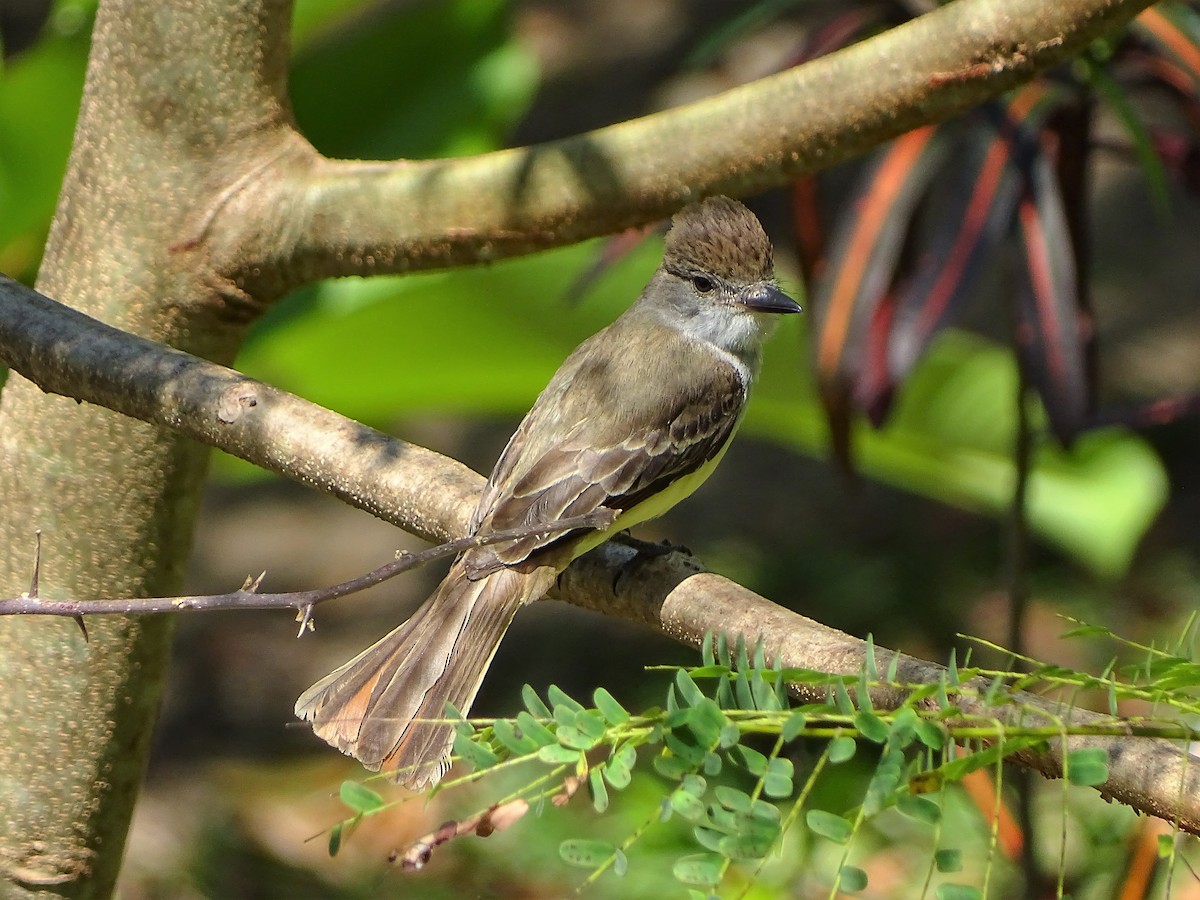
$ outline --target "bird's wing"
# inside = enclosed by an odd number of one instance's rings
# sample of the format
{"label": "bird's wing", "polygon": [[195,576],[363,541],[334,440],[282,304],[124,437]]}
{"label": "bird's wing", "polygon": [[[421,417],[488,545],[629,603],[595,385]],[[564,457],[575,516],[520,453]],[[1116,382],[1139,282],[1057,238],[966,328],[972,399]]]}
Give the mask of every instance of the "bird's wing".
{"label": "bird's wing", "polygon": [[[630,510],[680,478],[698,470],[719,453],[736,429],[747,395],[747,384],[737,368],[717,358],[703,369],[705,376],[685,384],[666,385],[644,411],[622,407],[622,396],[607,396],[606,416],[590,417],[569,400],[569,387],[551,404],[542,398],[516,432],[497,465],[476,515],[477,532],[523,527],[589,513],[601,507],[621,511]],[[471,551],[464,560],[472,577],[481,577],[503,566],[519,564],[536,551],[575,535],[532,536]],[[579,414],[573,422],[546,420],[574,407]],[[562,436],[537,448],[534,443],[549,430]],[[545,416],[543,408],[555,411]]]}

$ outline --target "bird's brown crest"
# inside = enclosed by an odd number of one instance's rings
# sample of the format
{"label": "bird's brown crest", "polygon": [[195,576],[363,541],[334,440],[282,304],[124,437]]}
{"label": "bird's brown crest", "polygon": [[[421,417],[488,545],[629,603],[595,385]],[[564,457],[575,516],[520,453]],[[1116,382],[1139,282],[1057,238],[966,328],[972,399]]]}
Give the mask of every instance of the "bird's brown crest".
{"label": "bird's brown crest", "polygon": [[756,216],[741,203],[724,196],[715,196],[687,206],[676,214],[666,239],[664,259],[664,267],[686,272],[697,269],[737,282],[753,283],[774,278],[771,245]]}

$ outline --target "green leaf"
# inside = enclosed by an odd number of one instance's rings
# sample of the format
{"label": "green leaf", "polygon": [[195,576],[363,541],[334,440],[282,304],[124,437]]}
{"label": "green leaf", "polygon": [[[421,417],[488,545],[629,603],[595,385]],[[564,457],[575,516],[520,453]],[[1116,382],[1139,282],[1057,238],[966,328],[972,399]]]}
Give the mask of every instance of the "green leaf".
{"label": "green leaf", "polygon": [[941,849],[936,851],[934,859],[938,873],[947,874],[955,873],[962,870],[962,854],[961,850],[955,849]]}
{"label": "green leaf", "polygon": [[615,748],[604,768],[604,774],[607,781],[614,789],[621,790],[627,787],[631,783],[633,766],[636,762],[636,750],[630,743],[626,742]]}
{"label": "green leaf", "polygon": [[551,684],[547,690],[547,698],[550,704],[555,720],[565,724],[572,724],[576,715],[584,710],[583,706],[555,685]]}
{"label": "green leaf", "polygon": [[334,857],[339,852],[342,840],[343,828],[344,822],[337,822],[330,830],[330,834],[328,844],[328,850],[329,856]]}
{"label": "green leaf", "polygon": [[621,765],[628,769],[632,770],[636,763],[637,755],[637,748],[631,741],[625,741],[613,749],[611,756],[610,765]]}
{"label": "green leaf", "polygon": [[887,741],[889,734],[889,727],[879,716],[864,709],[855,716],[855,727],[861,735],[872,742],[881,744]]}
{"label": "green leaf", "polygon": [[738,744],[741,737],[741,731],[736,722],[727,722],[721,729],[718,740],[718,746],[722,749],[728,749]]}
{"label": "green leaf", "polygon": [[1114,636],[1110,629],[1101,626],[1091,625],[1082,625],[1077,627],[1066,630],[1059,634],[1059,639],[1064,640],[1074,638],[1089,637],[1098,637],[1113,638]]}
{"label": "green leaf", "polygon": [[737,709],[752,711],[757,708],[753,692],[751,688],[749,679],[745,671],[739,671],[734,682],[734,690]]}
{"label": "green leaf", "polygon": [[[669,686],[666,701],[666,709],[668,713],[668,719],[665,724],[669,727],[674,727],[676,723],[684,721],[686,717],[686,708],[681,710],[678,702],[674,685]],[[674,715],[674,720],[670,717]]]}
{"label": "green leaf", "polygon": [[736,861],[754,860],[764,858],[771,850],[779,833],[755,832],[745,833],[725,836],[718,842],[718,852],[730,859]]}
{"label": "green leaf", "polygon": [[757,668],[751,671],[750,678],[751,689],[755,704],[755,708],[766,711],[776,711],[781,710],[782,706],[773,686],[764,679],[762,671]]}
{"label": "green leaf", "polygon": [[873,773],[863,800],[863,810],[869,816],[873,816],[888,805],[904,785],[904,754],[888,743]]}
{"label": "green leaf", "polygon": [[715,693],[716,701],[722,710],[732,709],[736,709],[738,706],[734,695],[732,678],[727,674],[719,679]]}
{"label": "green leaf", "polygon": [[617,790],[622,790],[628,787],[632,779],[632,771],[628,766],[611,760],[603,769],[605,778],[612,787]]}
{"label": "green leaf", "polygon": [[513,755],[520,756],[536,751],[540,745],[538,741],[522,732],[518,732],[516,727],[512,721],[504,719],[497,719],[493,725],[493,733],[496,737]]}
{"label": "green leaf", "polygon": [[654,758],[652,764],[656,771],[662,776],[672,780],[679,780],[686,774],[692,771],[693,767],[689,765],[684,761],[675,756],[659,755]]}
{"label": "green leaf", "polygon": [[945,745],[947,737],[945,726],[938,722],[923,718],[919,718],[915,726],[915,731],[918,738],[926,747],[939,752]]}
{"label": "green leaf", "polygon": [[704,775],[711,777],[715,777],[721,772],[723,765],[721,756],[715,753],[711,752],[705,755],[703,767]]}
{"label": "green leaf", "polygon": [[545,720],[553,718],[549,708],[541,699],[531,685],[525,684],[522,688],[521,693],[523,702],[532,717]]}
{"label": "green leaf", "polygon": [[891,744],[900,748],[907,748],[916,737],[916,728],[920,718],[912,707],[902,707],[893,718],[889,730],[888,740]]}
{"label": "green leaf", "polygon": [[708,824],[711,828],[727,833],[737,833],[740,829],[741,822],[737,814],[730,810],[719,805],[710,805],[709,810],[709,820]]}
{"label": "green leaf", "polygon": [[791,796],[793,792],[793,782],[791,777],[777,773],[767,773],[763,779],[763,791],[769,797],[776,799],[783,799]]}
{"label": "green leaf", "polygon": [[597,746],[598,740],[582,732],[572,725],[560,724],[555,732],[558,742],[565,747],[585,751]]}
{"label": "green leaf", "polygon": [[838,764],[850,760],[855,755],[857,748],[856,741],[852,737],[842,735],[831,740],[829,747],[829,761],[834,764]]}
{"label": "green leaf", "polygon": [[609,804],[609,798],[603,775],[604,763],[591,769],[588,774],[590,790],[594,808],[599,813],[605,812]]}
{"label": "green leaf", "polygon": [[896,803],[897,809],[906,816],[929,825],[936,825],[941,819],[942,813],[941,809],[937,804],[925,797],[905,794],[899,797]]}
{"label": "green leaf", "polygon": [[675,733],[664,734],[664,744],[674,755],[684,761],[692,769],[697,769],[703,765],[707,754],[705,750],[694,745],[682,739]]}
{"label": "green leaf", "polygon": [[464,761],[470,764],[477,770],[487,769],[499,763],[499,757],[489,748],[459,733],[454,739],[453,752]]}
{"label": "green leaf", "polygon": [[699,775],[690,772],[681,779],[681,788],[696,797],[703,797],[707,791],[708,786],[705,778]]}
{"label": "green leaf", "polygon": [[871,711],[872,707],[869,689],[869,683],[878,681],[877,664],[875,657],[875,648],[872,634],[868,633],[866,639],[865,658],[864,665],[859,674],[859,679],[857,696],[862,709]]}
{"label": "green leaf", "polygon": [[385,801],[379,794],[356,781],[347,780],[342,782],[339,791],[340,798],[345,805],[357,813],[369,813],[383,806]]}
{"label": "green leaf", "polygon": [[780,775],[788,778],[792,778],[794,774],[794,765],[790,759],[779,757],[771,757],[768,762],[767,771],[771,774]]}
{"label": "green leaf", "polygon": [[690,719],[692,714],[692,709],[688,707],[681,707],[674,701],[674,687],[669,690],[667,701],[667,713],[663,720],[663,726],[668,729],[674,729],[679,728],[686,724]]}
{"label": "green leaf", "polygon": [[540,747],[538,751],[538,758],[543,762],[554,765],[566,764],[571,765],[577,765],[582,755],[582,751],[566,747],[557,743]]}
{"label": "green leaf", "polygon": [[687,726],[694,736],[698,745],[709,749],[719,746],[722,740],[722,734],[729,721],[719,707],[716,702],[706,697],[701,697],[692,707],[687,722]]}
{"label": "green leaf", "polygon": [[718,851],[722,840],[727,836],[724,832],[704,827],[697,825],[693,830],[693,834],[697,842],[706,849],[714,852]]}
{"label": "green leaf", "polygon": [[602,841],[583,839],[569,839],[561,842],[559,846],[559,856],[566,863],[571,866],[593,870],[603,865],[614,856],[617,848],[613,845]]}
{"label": "green leaf", "polygon": [[773,804],[763,800],[758,799],[754,801],[750,810],[750,816],[755,819],[776,824],[779,824],[781,820],[781,813],[779,808]]}
{"label": "green leaf", "polygon": [[1065,768],[1069,782],[1074,785],[1095,787],[1107,782],[1109,777],[1107,752],[1102,748],[1082,748],[1068,751]]}
{"label": "green leaf", "polygon": [[546,746],[557,742],[553,732],[527,712],[521,710],[516,717],[516,724],[523,735],[533,741],[539,746]]}
{"label": "green leaf", "polygon": [[704,818],[706,811],[706,806],[703,801],[691,793],[681,788],[674,791],[669,797],[672,808],[684,818],[691,822],[697,822]]}
{"label": "green leaf", "polygon": [[774,676],[772,683],[774,691],[776,697],[775,708],[779,710],[787,709],[789,704],[788,689],[788,683],[783,674],[783,667],[781,658],[776,658],[775,662],[772,669]]}
{"label": "green leaf", "polygon": [[598,710],[611,725],[617,726],[625,724],[631,717],[629,712],[603,687],[599,687],[594,691],[593,700]]}
{"label": "green leaf", "polygon": [[682,703],[688,706],[694,706],[705,698],[704,694],[684,669],[677,669],[675,676],[675,685]]}
{"label": "green leaf", "polygon": [[725,808],[735,812],[749,813],[752,802],[748,794],[743,791],[728,785],[719,785],[714,790],[714,797]]}
{"label": "green leaf", "polygon": [[585,735],[597,741],[603,739],[607,733],[607,726],[603,717],[599,713],[583,710],[576,715],[573,725],[576,729]]}
{"label": "green leaf", "polygon": [[731,668],[733,666],[733,660],[728,643],[728,636],[723,632],[719,632],[716,637],[716,647],[715,656],[717,662]]}
{"label": "green leaf", "polygon": [[732,670],[729,666],[721,664],[713,664],[696,667],[692,667],[686,670],[687,674],[695,681],[702,679],[706,679],[717,678],[723,675],[731,674]]}
{"label": "green leaf", "polygon": [[853,824],[843,817],[824,810],[811,809],[806,812],[806,824],[811,831],[838,844],[844,844],[849,841],[853,833]]}
{"label": "green leaf", "polygon": [[719,881],[723,862],[722,857],[715,854],[697,854],[684,857],[678,860],[673,867],[674,877],[679,881],[686,884],[701,885],[715,885]]}
{"label": "green leaf", "polygon": [[786,720],[781,730],[781,735],[784,741],[791,741],[796,739],[801,736],[806,726],[807,722],[806,716],[800,712],[795,712]]}
{"label": "green leaf", "polygon": [[843,715],[850,716],[856,714],[856,708],[848,693],[843,680],[840,679],[834,682],[834,696],[838,711]]}
{"label": "green leaf", "polygon": [[734,761],[741,765],[753,776],[760,777],[766,773],[768,765],[767,757],[759,751],[743,745],[739,745],[732,750],[730,754]]}
{"label": "green leaf", "polygon": [[620,848],[616,847],[613,852],[613,857],[612,870],[616,876],[623,877],[628,872],[628,858],[624,851]]}
{"label": "green leaf", "polygon": [[856,866],[845,865],[840,869],[839,885],[842,890],[849,893],[855,893],[864,890],[868,884],[868,880],[866,872]]}

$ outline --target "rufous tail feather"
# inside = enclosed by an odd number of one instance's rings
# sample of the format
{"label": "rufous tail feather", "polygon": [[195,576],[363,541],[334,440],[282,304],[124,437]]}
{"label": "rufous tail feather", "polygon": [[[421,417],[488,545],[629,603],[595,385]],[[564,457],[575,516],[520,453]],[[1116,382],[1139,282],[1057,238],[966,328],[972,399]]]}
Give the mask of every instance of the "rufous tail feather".
{"label": "rufous tail feather", "polygon": [[304,692],[295,705],[296,716],[311,721],[316,734],[369,769],[394,772],[398,781],[418,791],[436,784],[447,770],[454,737],[454,725],[446,720],[447,701],[465,715],[471,707],[487,669],[514,615],[523,604],[540,598],[554,582],[555,570],[541,567],[528,574],[505,568],[477,581],[470,580],[458,562],[435,592],[409,620]]}

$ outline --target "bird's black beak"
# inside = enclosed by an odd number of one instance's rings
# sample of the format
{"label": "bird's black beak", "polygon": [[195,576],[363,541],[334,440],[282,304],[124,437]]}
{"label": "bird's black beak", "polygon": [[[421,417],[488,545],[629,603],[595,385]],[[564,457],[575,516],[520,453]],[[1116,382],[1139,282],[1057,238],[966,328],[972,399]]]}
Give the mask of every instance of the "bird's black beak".
{"label": "bird's black beak", "polygon": [[770,284],[758,284],[741,294],[738,298],[741,303],[750,310],[767,313],[789,314],[802,312],[802,308],[792,299],[781,291],[777,286]]}

